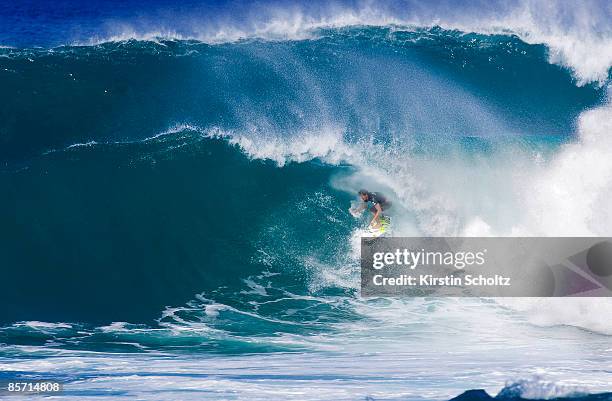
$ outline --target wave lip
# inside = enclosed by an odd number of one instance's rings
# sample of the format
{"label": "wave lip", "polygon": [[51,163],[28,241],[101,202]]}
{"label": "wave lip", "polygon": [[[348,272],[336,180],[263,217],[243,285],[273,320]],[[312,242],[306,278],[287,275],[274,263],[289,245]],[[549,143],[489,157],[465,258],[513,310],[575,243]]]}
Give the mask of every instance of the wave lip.
{"label": "wave lip", "polygon": [[335,34],[343,28],[362,26],[388,27],[395,30],[411,30],[438,26],[445,29],[487,34],[518,35],[524,42],[545,45],[549,48],[549,61],[572,70],[579,85],[595,82],[602,86],[608,79],[612,60],[612,9],[606,0],[586,0],[581,2],[524,0],[515,2],[483,2],[475,0],[467,0],[456,6],[444,0],[427,2],[427,7],[415,0],[373,2],[365,0],[356,2],[325,2],[315,1],[308,4],[279,4],[275,2],[255,2],[237,7],[231,4],[215,7],[204,7],[197,2],[184,4],[181,9],[167,4],[156,5],[154,0],[145,10],[139,3],[118,9],[106,9],[100,4],[99,15],[90,15],[92,10],[72,5],[63,9],[61,4],[51,15],[47,10],[38,10],[49,22],[49,30],[39,33],[31,29],[32,25],[41,25],[21,9],[8,7],[5,11],[7,19],[5,24],[0,24],[0,40],[5,37],[3,45],[15,45],[6,41],[10,38],[31,47],[51,42],[55,45],[95,45],[106,42],[130,40],[193,39],[212,44],[218,44],[253,39],[276,41],[309,40]]}
{"label": "wave lip", "polygon": [[387,27],[400,31],[437,27],[469,33],[516,35],[529,44],[545,44],[549,50],[549,61],[572,70],[579,86],[594,82],[602,85],[609,79],[609,71],[612,64],[612,29],[608,23],[612,18],[612,9],[603,1],[592,0],[576,3],[559,1],[545,2],[524,0],[511,5],[494,3],[485,7],[481,2],[469,1],[461,3],[462,10],[454,9],[444,2],[429,2],[427,9],[412,1],[396,2],[390,1],[375,3],[367,1],[351,5],[334,3],[310,6],[288,6],[256,5],[246,6],[247,14],[232,18],[229,14],[215,20],[209,15],[183,15],[171,20],[144,23],[133,23],[128,20],[108,24],[106,33],[72,43],[89,45],[112,41],[121,41],[130,39],[147,40],[157,40],[161,38],[184,39],[194,39],[213,44],[235,42],[247,39],[259,39],[277,41],[310,40],[333,34],[340,29],[348,27]]}

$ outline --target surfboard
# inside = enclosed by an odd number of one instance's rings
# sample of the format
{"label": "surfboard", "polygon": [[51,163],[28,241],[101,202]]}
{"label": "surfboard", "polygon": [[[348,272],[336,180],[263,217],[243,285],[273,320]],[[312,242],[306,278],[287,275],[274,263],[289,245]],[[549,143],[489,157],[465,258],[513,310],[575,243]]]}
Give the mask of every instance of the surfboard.
{"label": "surfboard", "polygon": [[380,225],[374,228],[373,227],[369,227],[366,231],[366,236],[375,238],[381,236],[389,231],[391,224],[391,219],[387,216],[382,216],[380,219]]}

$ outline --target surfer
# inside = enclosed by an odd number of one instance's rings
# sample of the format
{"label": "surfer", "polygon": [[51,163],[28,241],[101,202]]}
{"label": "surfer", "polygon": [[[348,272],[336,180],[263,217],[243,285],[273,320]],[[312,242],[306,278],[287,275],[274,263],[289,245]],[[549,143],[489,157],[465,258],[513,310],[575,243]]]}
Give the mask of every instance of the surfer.
{"label": "surfer", "polygon": [[381,217],[387,220],[386,216],[382,215],[382,212],[388,210],[391,206],[391,202],[388,201],[385,196],[379,193],[374,192],[370,192],[364,189],[360,189],[358,193],[363,203],[350,211],[355,215],[361,212],[366,209],[369,203],[373,204],[369,211],[374,215],[370,223],[370,227],[374,228],[379,226]]}

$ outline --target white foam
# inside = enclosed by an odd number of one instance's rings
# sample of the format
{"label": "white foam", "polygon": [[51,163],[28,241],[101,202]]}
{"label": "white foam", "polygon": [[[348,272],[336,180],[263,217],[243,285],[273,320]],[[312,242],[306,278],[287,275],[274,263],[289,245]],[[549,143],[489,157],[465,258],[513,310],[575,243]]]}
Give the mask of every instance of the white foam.
{"label": "white foam", "polygon": [[311,131],[305,131],[288,139],[280,136],[269,135],[263,136],[258,136],[251,133],[246,134],[218,133],[214,136],[228,137],[230,143],[239,146],[249,157],[257,159],[271,160],[281,166],[289,162],[302,162],[318,158],[328,163],[335,164],[350,159],[353,152],[350,147],[345,144],[342,138],[342,133],[339,129],[331,128],[324,128],[317,132]]}
{"label": "white foam", "polygon": [[607,335],[612,335],[612,323],[608,317],[612,306],[612,301],[607,298],[517,298],[513,299],[498,299],[497,302],[502,305],[509,307],[524,314],[530,323],[540,326],[548,327],[561,326],[572,326]]}
{"label": "white foam", "polygon": [[520,380],[507,384],[503,390],[515,396],[519,396],[525,399],[534,399],[543,400],[561,398],[573,396],[573,397],[586,395],[588,392],[585,388],[572,385],[566,385],[549,380],[537,375],[536,376]]}
{"label": "white foam", "polygon": [[72,325],[67,323],[53,323],[49,322],[31,321],[25,321],[27,322],[23,322],[23,325],[36,329],[68,329],[72,328]]}
{"label": "white foam", "polygon": [[125,322],[113,322],[110,324],[105,326],[99,327],[99,330],[106,333],[111,332],[126,332],[130,331],[129,323]]}
{"label": "white foam", "polygon": [[548,166],[533,177],[531,181],[526,183],[528,190],[524,192],[525,218],[521,227],[517,227],[517,231],[523,231],[527,228],[526,233],[542,235],[589,236],[605,236],[612,235],[612,213],[609,208],[609,201],[612,195],[612,114],[612,105],[607,104],[598,108],[584,112],[578,120],[578,141],[564,146]]}

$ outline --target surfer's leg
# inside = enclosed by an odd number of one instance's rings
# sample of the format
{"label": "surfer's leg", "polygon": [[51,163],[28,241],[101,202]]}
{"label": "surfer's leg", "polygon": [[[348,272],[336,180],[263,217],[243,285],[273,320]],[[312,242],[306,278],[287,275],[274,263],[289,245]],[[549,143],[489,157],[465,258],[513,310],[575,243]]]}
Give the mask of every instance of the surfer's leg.
{"label": "surfer's leg", "polygon": [[389,221],[390,219],[390,218],[387,214],[388,209],[392,206],[391,202],[388,202],[388,201],[383,204],[380,205],[383,213],[381,213],[381,216],[380,216],[382,220]]}
{"label": "surfer's leg", "polygon": [[[374,206],[373,205],[370,209],[370,212],[374,215],[376,215],[377,211],[376,207]],[[382,211],[381,214],[380,213],[378,217],[379,219],[381,215],[382,217]],[[377,222],[378,224],[378,221]]]}
{"label": "surfer's leg", "polygon": [[390,224],[390,218],[386,213],[391,206],[391,202],[384,202],[386,203],[380,205],[382,211],[379,217],[380,222],[383,224]]}

